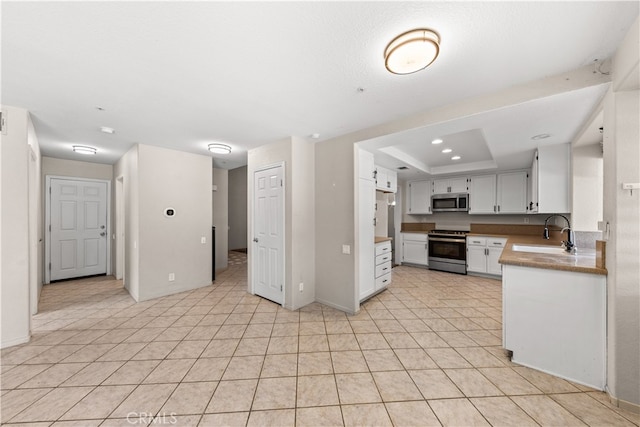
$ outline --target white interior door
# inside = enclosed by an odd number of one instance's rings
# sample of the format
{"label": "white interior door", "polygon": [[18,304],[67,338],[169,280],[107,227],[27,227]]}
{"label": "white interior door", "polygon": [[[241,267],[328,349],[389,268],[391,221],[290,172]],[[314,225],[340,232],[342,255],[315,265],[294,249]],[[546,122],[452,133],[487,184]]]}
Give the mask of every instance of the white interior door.
{"label": "white interior door", "polygon": [[107,274],[107,241],[108,237],[107,220],[107,191],[108,187],[106,182],[54,178],[50,180],[50,280],[59,280],[92,275]]}
{"label": "white interior door", "polygon": [[284,221],[283,198],[283,166],[268,169],[254,172],[253,253],[253,287],[254,293],[282,305],[283,302],[284,270]]}

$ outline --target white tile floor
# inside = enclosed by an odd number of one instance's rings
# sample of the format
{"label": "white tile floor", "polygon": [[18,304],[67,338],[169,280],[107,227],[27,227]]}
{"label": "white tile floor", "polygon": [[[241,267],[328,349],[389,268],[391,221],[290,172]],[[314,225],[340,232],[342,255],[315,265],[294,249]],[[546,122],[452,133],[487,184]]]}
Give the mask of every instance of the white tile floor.
{"label": "white tile floor", "polygon": [[1,351],[1,421],[3,425],[56,426],[129,426],[133,425],[232,426],[317,426],[544,425],[639,426],[640,416],[612,407],[606,394],[510,363],[501,348],[501,287],[498,281],[405,267],[393,269],[393,284],[385,292],[365,303],[359,315],[351,316],[317,303],[292,313],[246,292],[246,265],[241,254],[233,253],[234,263],[210,287],[136,304],[118,281],[106,277],[79,280],[45,286],[40,303],[40,313],[34,317],[32,342]]}

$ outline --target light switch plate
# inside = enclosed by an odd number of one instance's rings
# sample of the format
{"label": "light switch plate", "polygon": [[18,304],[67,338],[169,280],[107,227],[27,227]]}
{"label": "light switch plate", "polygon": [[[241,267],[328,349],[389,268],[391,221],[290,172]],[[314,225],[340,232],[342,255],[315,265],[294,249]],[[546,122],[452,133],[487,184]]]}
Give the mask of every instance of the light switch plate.
{"label": "light switch plate", "polygon": [[350,254],[350,245],[342,245],[342,253],[345,254]]}

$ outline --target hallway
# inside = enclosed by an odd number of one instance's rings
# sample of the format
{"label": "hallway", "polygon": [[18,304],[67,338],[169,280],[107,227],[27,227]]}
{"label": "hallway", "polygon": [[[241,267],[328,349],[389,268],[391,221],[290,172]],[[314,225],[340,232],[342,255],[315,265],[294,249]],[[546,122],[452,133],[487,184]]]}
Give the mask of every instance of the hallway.
{"label": "hallway", "polygon": [[352,316],[316,303],[294,313],[246,292],[246,263],[241,260],[219,275],[212,286],[140,303],[131,298],[120,282],[104,276],[44,286],[40,303],[40,313],[34,317],[32,342],[2,351],[2,424],[109,426],[154,425],[206,426],[435,425],[547,425],[638,426],[639,416],[612,407],[606,394],[510,363],[501,347],[501,282],[407,267],[394,267],[390,289],[366,302],[358,315]]}

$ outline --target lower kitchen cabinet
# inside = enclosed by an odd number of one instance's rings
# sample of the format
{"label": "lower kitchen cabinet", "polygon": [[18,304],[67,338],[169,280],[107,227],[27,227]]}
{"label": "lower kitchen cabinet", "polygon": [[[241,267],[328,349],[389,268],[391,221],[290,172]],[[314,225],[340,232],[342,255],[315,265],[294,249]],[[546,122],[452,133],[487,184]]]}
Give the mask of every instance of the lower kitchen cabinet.
{"label": "lower kitchen cabinet", "polygon": [[498,261],[506,243],[507,239],[487,236],[467,236],[467,273],[478,273],[498,276],[502,276],[502,271],[501,266]]}
{"label": "lower kitchen cabinet", "polygon": [[391,283],[392,253],[391,240],[375,244],[375,265],[373,282],[365,281],[372,284],[369,287],[360,289],[360,299],[361,301],[379,292],[385,288]]}
{"label": "lower kitchen cabinet", "polygon": [[402,233],[402,246],[403,250],[402,263],[417,265],[428,266],[428,235],[425,233]]}

